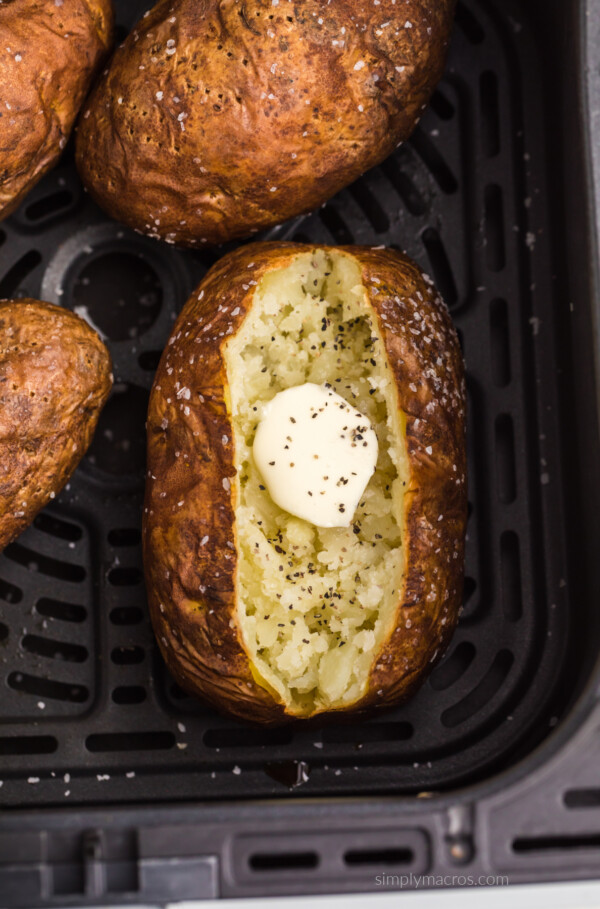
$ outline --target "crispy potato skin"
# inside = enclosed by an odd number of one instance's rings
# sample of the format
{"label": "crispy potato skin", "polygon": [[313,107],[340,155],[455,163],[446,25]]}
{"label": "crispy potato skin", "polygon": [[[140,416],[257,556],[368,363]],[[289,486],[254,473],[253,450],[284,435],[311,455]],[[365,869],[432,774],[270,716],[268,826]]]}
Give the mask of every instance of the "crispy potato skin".
{"label": "crispy potato skin", "polygon": [[[148,420],[148,470],[144,522],[145,569],[152,621],[165,662],[181,686],[239,718],[273,724],[289,719],[284,706],[254,679],[237,620],[235,597],[237,549],[232,494],[222,480],[235,474],[227,381],[223,350],[228,338],[239,330],[251,306],[256,283],[268,271],[288,266],[297,254],[315,248],[296,244],[264,243],[244,247],[222,258],[208,273],[182,311],[158,369],[150,400]],[[445,306],[414,262],[390,250],[350,247],[337,249],[358,259],[396,382],[400,407],[405,413],[410,476],[406,502],[404,544],[407,562],[396,620],[373,665],[366,695],[348,709],[355,711],[391,705],[410,696],[420,684],[451,636],[461,606],[467,502],[466,482],[464,365],[457,338]],[[409,298],[419,299],[420,335],[411,332],[416,326]],[[177,393],[182,386],[191,389],[191,399],[183,401]],[[441,622],[442,608],[449,604],[447,624]],[[405,628],[408,617],[412,623],[410,635]]]}
{"label": "crispy potato skin", "polygon": [[315,208],[391,153],[412,131],[441,75],[456,0],[383,0],[375,7],[370,0],[296,0],[273,5],[270,0],[160,0],[116,52],[107,73],[100,78],[78,127],[77,160],[82,179],[96,201],[114,217],[146,233],[180,245],[215,244],[262,229]]}
{"label": "crispy potato skin", "polygon": [[112,43],[113,15],[112,0],[65,0],[59,5],[53,0],[3,0],[0,11],[0,220],[12,213],[35,183],[56,163],[69,136],[75,119],[87,93],[93,75],[106,55]]}
{"label": "crispy potato skin", "polygon": [[60,307],[30,299],[15,301],[0,301],[0,550],[13,540],[68,481],[91,441],[100,412],[108,396],[112,383],[110,354],[100,338],[81,318]]}

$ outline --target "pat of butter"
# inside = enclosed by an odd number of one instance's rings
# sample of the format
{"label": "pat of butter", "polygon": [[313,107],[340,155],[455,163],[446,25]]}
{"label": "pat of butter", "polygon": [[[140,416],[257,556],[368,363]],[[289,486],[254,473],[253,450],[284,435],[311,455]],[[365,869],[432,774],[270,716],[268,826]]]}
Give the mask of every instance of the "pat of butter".
{"label": "pat of butter", "polygon": [[264,407],[262,417],[256,432],[253,449],[255,463],[274,502],[288,512],[321,527],[342,527],[350,525],[361,497],[375,469],[378,453],[377,437],[368,419],[328,386],[306,383],[280,392]]}

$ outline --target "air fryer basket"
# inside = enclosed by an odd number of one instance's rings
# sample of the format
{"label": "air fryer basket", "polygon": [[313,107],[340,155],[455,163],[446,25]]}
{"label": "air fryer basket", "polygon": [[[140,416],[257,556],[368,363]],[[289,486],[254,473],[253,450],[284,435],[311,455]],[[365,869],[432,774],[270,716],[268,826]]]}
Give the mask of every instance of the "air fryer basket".
{"label": "air fryer basket", "polygon": [[[368,720],[263,730],[230,721],[185,695],[168,676],[152,638],[143,586],[140,535],[145,453],[144,415],[154,370],[178,309],[220,251],[183,252],[147,239],[109,220],[84,194],[73,165],[72,149],[0,229],[0,296],[35,296],[74,308],[105,333],[114,359],[116,384],[89,452],[65,491],[0,558],[0,804],[8,809],[0,818],[0,893],[11,905],[156,900],[198,896],[373,889],[377,870],[406,874],[484,868],[510,872],[513,879],[590,874],[600,846],[600,775],[590,709],[600,624],[594,613],[598,568],[590,556],[597,533],[598,443],[592,351],[593,199],[585,132],[583,62],[600,28],[583,3],[460,0],[446,73],[411,141],[315,213],[270,231],[268,237],[319,243],[387,244],[405,250],[434,276],[458,326],[468,368],[470,501],[464,609],[449,652],[411,703]],[[120,37],[150,3],[117,0]]]}

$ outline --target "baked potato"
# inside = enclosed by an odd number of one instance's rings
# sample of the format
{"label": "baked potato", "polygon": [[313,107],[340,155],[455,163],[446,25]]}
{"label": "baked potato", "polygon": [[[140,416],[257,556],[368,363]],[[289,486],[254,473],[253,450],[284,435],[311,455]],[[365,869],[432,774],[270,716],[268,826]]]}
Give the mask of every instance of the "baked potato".
{"label": "baked potato", "polygon": [[[467,505],[465,451],[465,392],[462,356],[450,317],[431,280],[409,259],[389,249],[318,247],[295,244],[255,243],[225,256],[211,269],[183,309],[161,359],[150,398],[148,420],[148,466],[144,518],[144,561],[151,617],[162,654],[174,678],[184,688],[238,717],[263,723],[392,705],[413,693],[443,651],[455,626],[461,602]],[[318,526],[277,506],[256,464],[256,433],[266,410],[280,394],[305,384],[336,390],[376,433],[380,447],[375,470],[347,526]],[[311,443],[325,437],[317,421]],[[290,446],[296,419],[289,416]]]}
{"label": "baked potato", "polygon": [[92,78],[112,44],[113,13],[111,0],[4,0],[0,8],[0,220],[10,214],[33,186],[57,161],[69,137],[76,117],[88,91]]}
{"label": "baked potato", "polygon": [[61,307],[31,299],[15,301],[0,301],[0,550],[16,538],[35,516],[62,488],[69,479],[90,443],[98,418],[112,385],[110,354],[98,336],[82,319]]}
{"label": "baked potato", "polygon": [[97,203],[115,218],[148,235],[180,245],[215,244],[253,233],[318,206],[388,155],[412,132],[442,72],[455,0],[345,0],[331,4],[323,0],[201,0],[161,0],[131,32],[95,88],[78,127],[77,162],[82,180]]}

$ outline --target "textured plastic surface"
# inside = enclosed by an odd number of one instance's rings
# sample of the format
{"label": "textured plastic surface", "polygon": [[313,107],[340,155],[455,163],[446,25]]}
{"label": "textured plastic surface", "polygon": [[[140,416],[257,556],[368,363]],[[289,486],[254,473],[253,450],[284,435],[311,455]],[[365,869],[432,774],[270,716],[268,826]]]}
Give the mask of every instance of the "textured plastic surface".
{"label": "textured plastic surface", "polygon": [[[157,358],[177,309],[214,256],[182,253],[130,234],[105,218],[84,196],[68,159],[35,190],[18,213],[0,228],[0,297],[19,291],[82,307],[109,337],[118,384],[91,451],[66,492],[0,559],[0,802],[11,809],[0,822],[0,890],[15,904],[149,899],[143,863],[171,860],[172,896],[189,896],[189,861],[220,856],[219,890],[223,895],[373,889],[375,873],[504,869],[513,880],[594,875],[600,841],[597,717],[576,732],[593,699],[592,690],[568,713],[597,656],[598,623],[594,616],[593,513],[598,491],[592,475],[584,477],[590,502],[581,502],[578,474],[598,456],[593,393],[572,395],[590,376],[590,306],[583,248],[595,255],[587,234],[582,113],[575,101],[585,50],[577,47],[578,4],[542,4],[538,35],[518,3],[461,2],[446,75],[412,141],[317,213],[284,226],[273,234],[316,242],[390,243],[406,250],[434,274],[461,331],[469,375],[471,507],[464,614],[447,656],[412,703],[368,722],[269,731],[252,729],[219,717],[174,689],[156,653],[146,616],[139,543],[144,407]],[[522,757],[545,738],[563,716],[566,720],[529,760],[530,774],[506,789],[489,775]],[[480,787],[432,801],[382,798],[397,793],[438,791],[477,781]],[[367,802],[304,803],[302,796],[380,794]],[[216,886],[207,865],[199,862],[197,896],[213,894]],[[560,116],[573,132],[564,150],[548,141]],[[560,466],[565,430],[577,422],[579,446],[564,445],[568,474]],[[286,799],[270,806],[222,802],[267,796]],[[578,355],[570,362],[566,342],[571,310]],[[122,2],[129,23],[145,5]],[[563,231],[566,210],[580,231]],[[564,96],[553,80],[564,73]],[[563,41],[564,67],[555,66]],[[103,805],[129,803],[108,813]]]}

